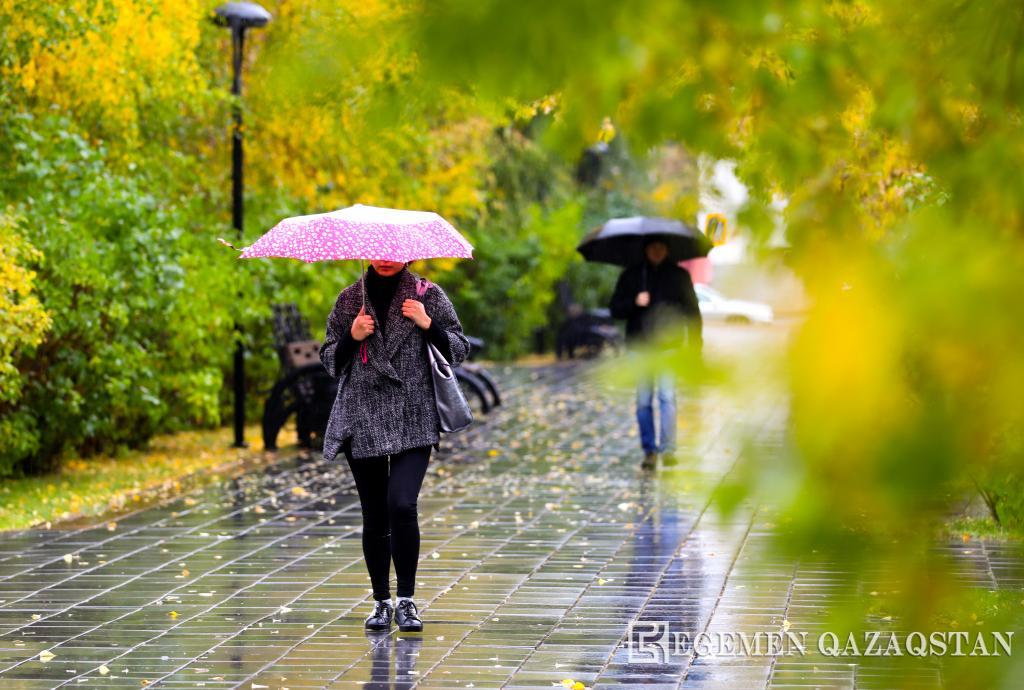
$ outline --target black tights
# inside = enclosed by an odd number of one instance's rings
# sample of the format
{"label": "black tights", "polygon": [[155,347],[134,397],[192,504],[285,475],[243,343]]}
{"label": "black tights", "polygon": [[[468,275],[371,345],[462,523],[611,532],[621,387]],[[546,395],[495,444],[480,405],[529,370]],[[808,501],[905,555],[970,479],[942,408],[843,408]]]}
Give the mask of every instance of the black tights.
{"label": "black tights", "polygon": [[397,596],[402,597],[413,597],[420,545],[420,534],[418,522],[417,500],[431,452],[431,445],[404,450],[392,455],[354,459],[347,443],[344,450],[355,481],[360,500],[363,519],[362,547],[373,590],[373,599],[378,600],[390,599],[390,563],[393,557],[397,579]]}

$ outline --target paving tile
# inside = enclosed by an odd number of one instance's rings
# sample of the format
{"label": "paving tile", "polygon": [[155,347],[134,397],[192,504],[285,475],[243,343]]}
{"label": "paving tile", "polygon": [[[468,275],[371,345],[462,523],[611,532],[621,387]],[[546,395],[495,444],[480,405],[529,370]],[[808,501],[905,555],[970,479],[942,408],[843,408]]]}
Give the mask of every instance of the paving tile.
{"label": "paving tile", "polygon": [[[633,657],[629,624],[668,621],[668,634],[775,629],[784,621],[815,631],[843,575],[835,563],[781,563],[769,550],[773,534],[745,504],[727,519],[708,510],[706,489],[728,473],[738,454],[729,429],[757,428],[764,444],[774,443],[782,421],[779,399],[736,402],[712,391],[680,398],[688,433],[680,434],[688,466],[650,476],[640,471],[631,392],[607,388],[589,377],[590,363],[573,362],[539,367],[497,367],[506,403],[469,431],[446,440],[432,460],[420,500],[422,551],[416,589],[427,628],[420,635],[363,633],[370,589],[361,554],[359,503],[345,463],[325,463],[319,455],[283,458],[267,469],[119,517],[116,530],[86,524],[13,532],[0,536],[0,687],[189,688],[550,688],[568,678],[599,688],[694,688],[885,687],[885,666],[839,664],[827,659],[699,657],[688,651],[657,662]],[[1024,587],[1024,553],[1015,545],[949,543],[936,548],[954,561],[958,578],[980,587]]]}

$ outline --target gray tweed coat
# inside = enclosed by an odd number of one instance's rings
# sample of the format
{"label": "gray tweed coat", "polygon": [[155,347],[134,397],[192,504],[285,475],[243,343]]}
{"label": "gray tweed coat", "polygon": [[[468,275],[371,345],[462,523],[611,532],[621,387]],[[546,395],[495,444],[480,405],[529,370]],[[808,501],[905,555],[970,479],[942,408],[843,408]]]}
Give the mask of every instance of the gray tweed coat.
{"label": "gray tweed coat", "polygon": [[[348,436],[352,439],[351,451],[354,459],[386,455],[410,448],[436,444],[439,440],[439,424],[426,350],[426,331],[417,327],[412,320],[402,315],[401,306],[406,298],[419,299],[424,303],[426,313],[448,336],[454,366],[460,364],[468,354],[469,346],[451,301],[439,286],[433,284],[421,298],[416,295],[416,283],[419,277],[403,267],[385,322],[383,337],[379,328],[367,340],[367,363],[363,363],[358,351],[346,361],[336,361],[336,352],[342,335],[348,332],[362,305],[362,293],[359,280],[342,290],[327,321],[326,336],[320,351],[321,360],[328,373],[340,381],[324,438],[323,457],[329,461],[335,460]],[[379,323],[379,319],[368,299],[365,310]]]}

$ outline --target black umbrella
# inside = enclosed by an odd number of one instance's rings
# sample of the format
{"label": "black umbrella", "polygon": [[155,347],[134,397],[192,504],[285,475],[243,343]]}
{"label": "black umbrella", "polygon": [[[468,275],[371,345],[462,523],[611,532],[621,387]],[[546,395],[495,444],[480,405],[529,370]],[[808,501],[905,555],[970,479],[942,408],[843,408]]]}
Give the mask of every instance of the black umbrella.
{"label": "black umbrella", "polygon": [[638,216],[612,219],[588,234],[576,248],[587,260],[624,266],[639,264],[645,261],[644,239],[652,235],[664,240],[668,247],[668,260],[676,262],[706,256],[713,245],[699,229],[677,220],[655,217]]}

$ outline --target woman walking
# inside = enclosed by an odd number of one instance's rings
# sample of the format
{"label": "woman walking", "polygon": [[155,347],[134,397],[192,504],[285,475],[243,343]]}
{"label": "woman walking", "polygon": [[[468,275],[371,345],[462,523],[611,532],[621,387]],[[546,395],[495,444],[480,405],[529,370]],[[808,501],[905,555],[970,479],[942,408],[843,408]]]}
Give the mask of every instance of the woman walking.
{"label": "woman walking", "polygon": [[[403,632],[422,630],[423,624],[413,600],[420,545],[417,500],[432,449],[439,441],[440,423],[436,409],[425,339],[433,343],[454,367],[464,360],[470,348],[452,303],[440,287],[421,281],[403,262],[373,261],[362,278],[342,290],[327,321],[326,336],[319,355],[329,375],[341,379],[325,436],[323,457],[330,462],[342,451],[351,469],[359,495],[363,521],[362,547],[376,605],[364,624],[367,630],[389,630],[393,619]],[[397,578],[397,605],[392,602],[390,590],[390,564],[393,559]]]}

